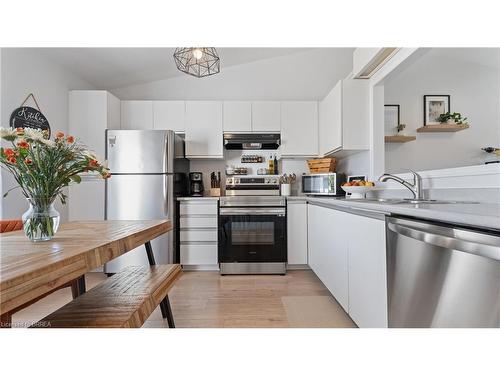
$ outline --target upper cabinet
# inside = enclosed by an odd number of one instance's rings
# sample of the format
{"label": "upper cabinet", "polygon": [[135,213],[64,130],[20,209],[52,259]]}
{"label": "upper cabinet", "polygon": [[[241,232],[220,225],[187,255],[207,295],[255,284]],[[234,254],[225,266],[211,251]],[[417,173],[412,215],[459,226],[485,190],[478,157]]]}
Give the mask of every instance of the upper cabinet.
{"label": "upper cabinet", "polygon": [[144,100],[127,100],[121,102],[121,129],[142,130],[148,130],[153,129],[153,102]]}
{"label": "upper cabinet", "polygon": [[185,101],[153,101],[153,129],[172,130],[178,133],[185,133]]}
{"label": "upper cabinet", "polygon": [[101,157],[105,157],[105,129],[120,129],[120,100],[108,92],[103,90],[74,90],[69,92],[69,133],[81,140],[87,146]]}
{"label": "upper cabinet", "polygon": [[252,102],[251,110],[252,116],[252,132],[272,132],[279,133],[281,129],[281,115],[280,102],[268,101],[263,102]]}
{"label": "upper cabinet", "polygon": [[368,80],[357,80],[347,79],[338,82],[329,94],[319,103],[320,113],[319,125],[320,149],[320,155],[326,155],[340,151],[356,151],[369,149],[370,125],[370,88]]}
{"label": "upper cabinet", "polygon": [[186,101],[186,108],[185,136],[186,146],[186,158],[223,158],[223,106],[222,102],[216,101]]}
{"label": "upper cabinet", "polygon": [[319,151],[320,155],[325,155],[332,151],[342,147],[342,104],[342,83],[340,80],[335,87],[330,92],[319,104]]}
{"label": "upper cabinet", "polygon": [[281,152],[282,156],[288,156],[313,157],[318,155],[318,103],[314,101],[290,101],[281,103]]}
{"label": "upper cabinet", "polygon": [[223,104],[223,128],[224,132],[240,132],[245,133],[252,132],[252,106],[251,102],[237,101],[225,101]]}

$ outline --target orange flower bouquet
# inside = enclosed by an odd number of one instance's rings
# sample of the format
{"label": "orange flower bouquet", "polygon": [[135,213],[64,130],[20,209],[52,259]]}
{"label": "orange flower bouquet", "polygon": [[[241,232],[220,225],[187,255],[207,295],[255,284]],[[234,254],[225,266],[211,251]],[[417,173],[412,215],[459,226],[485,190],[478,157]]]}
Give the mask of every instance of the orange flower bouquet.
{"label": "orange flower bouquet", "polygon": [[79,183],[81,179],[79,174],[85,172],[97,172],[104,178],[110,177],[109,171],[99,159],[82,144],[73,137],[60,132],[56,133],[54,140],[50,140],[46,132],[28,128],[8,129],[0,128],[0,138],[11,143],[11,147],[0,148],[0,165],[12,174],[18,185],[6,192],[4,198],[12,189],[19,188],[30,203],[30,209],[22,216],[24,231],[28,238],[33,241],[43,241],[50,240],[56,232],[59,224],[59,214],[55,209],[53,203],[58,196],[64,205],[67,198],[62,189],[72,183]]}

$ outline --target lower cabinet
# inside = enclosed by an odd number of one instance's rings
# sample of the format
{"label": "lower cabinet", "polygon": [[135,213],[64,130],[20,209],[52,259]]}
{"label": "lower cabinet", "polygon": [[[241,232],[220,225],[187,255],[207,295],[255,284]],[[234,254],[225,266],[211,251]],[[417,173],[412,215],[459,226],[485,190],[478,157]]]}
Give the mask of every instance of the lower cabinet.
{"label": "lower cabinet", "polygon": [[387,293],[385,243],[385,223],[383,216],[379,218],[363,216],[349,213],[331,208],[308,204],[308,255],[309,265],[339,303],[359,327],[387,327]]}
{"label": "lower cabinet", "polygon": [[388,326],[387,305],[386,253],[385,230],[385,220],[344,213],[349,224],[348,239],[349,263],[349,314],[359,327],[368,328],[384,328]]}
{"label": "lower cabinet", "polygon": [[348,311],[348,251],[345,233],[346,225],[342,220],[342,215],[338,211],[328,208],[312,205],[308,205],[308,228],[309,250],[309,265],[316,274],[329,290],[345,311]]}
{"label": "lower cabinet", "polygon": [[179,230],[180,250],[180,261],[181,265],[186,266],[213,267],[218,265],[218,243],[217,239],[218,213],[218,201],[201,198],[180,201],[180,226]]}
{"label": "lower cabinet", "polygon": [[305,201],[287,201],[287,246],[288,250],[287,257],[287,263],[290,265],[308,265],[308,239],[307,206],[307,202]]}

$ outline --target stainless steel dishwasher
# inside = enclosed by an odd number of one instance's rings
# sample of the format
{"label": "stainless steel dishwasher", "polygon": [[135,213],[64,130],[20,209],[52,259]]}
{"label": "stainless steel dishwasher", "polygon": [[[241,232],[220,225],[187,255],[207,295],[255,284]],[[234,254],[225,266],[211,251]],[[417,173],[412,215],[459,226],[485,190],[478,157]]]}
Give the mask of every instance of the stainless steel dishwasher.
{"label": "stainless steel dishwasher", "polygon": [[387,267],[389,327],[500,327],[500,234],[470,229],[465,229],[422,221],[390,217],[387,221]]}

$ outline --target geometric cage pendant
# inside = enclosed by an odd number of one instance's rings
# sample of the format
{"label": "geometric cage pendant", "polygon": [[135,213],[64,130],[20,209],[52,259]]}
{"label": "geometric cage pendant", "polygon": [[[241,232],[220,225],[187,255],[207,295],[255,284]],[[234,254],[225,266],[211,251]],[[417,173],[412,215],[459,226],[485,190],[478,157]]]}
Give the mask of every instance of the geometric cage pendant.
{"label": "geometric cage pendant", "polygon": [[173,56],[177,67],[181,71],[185,73],[199,78],[209,76],[220,72],[220,60],[216,49],[212,47],[184,47],[182,48],[176,48]]}

